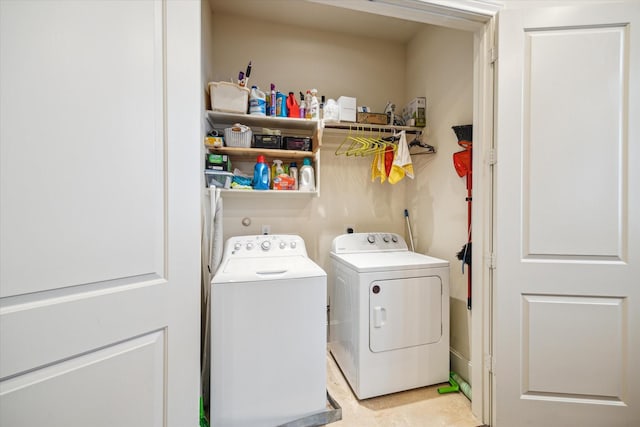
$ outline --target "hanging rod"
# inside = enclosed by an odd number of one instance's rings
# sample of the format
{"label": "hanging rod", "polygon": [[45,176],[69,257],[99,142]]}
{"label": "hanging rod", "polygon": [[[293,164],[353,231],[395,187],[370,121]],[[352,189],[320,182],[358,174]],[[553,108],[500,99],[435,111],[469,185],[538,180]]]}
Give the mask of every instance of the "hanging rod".
{"label": "hanging rod", "polygon": [[349,130],[356,131],[361,130],[370,131],[391,132],[396,131],[400,131],[404,130],[407,134],[421,134],[424,129],[415,127],[403,126],[379,125],[366,124],[358,123],[325,123],[324,125],[325,129]]}

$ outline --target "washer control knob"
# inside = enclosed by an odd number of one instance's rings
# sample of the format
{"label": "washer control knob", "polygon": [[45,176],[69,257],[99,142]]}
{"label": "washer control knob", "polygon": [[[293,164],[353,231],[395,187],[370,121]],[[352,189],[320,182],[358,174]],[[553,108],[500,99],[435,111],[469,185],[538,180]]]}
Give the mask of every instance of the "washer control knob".
{"label": "washer control knob", "polygon": [[397,243],[398,241],[398,237],[396,235],[392,235],[392,242]]}
{"label": "washer control knob", "polygon": [[293,240],[290,244],[290,247],[293,249],[295,249],[297,245],[298,244],[294,241]]}
{"label": "washer control knob", "polygon": [[236,251],[241,249],[241,245],[242,247],[241,243],[237,242],[234,245],[234,250],[236,250]]}
{"label": "washer control knob", "polygon": [[386,243],[387,243],[391,240],[390,239],[388,235],[384,235],[383,237],[383,241]]}
{"label": "washer control knob", "polygon": [[248,250],[252,250],[254,246],[254,244],[250,242],[246,244],[246,249]]}
{"label": "washer control knob", "polygon": [[375,241],[375,235],[371,234],[369,234],[367,238],[367,241],[371,244],[373,244]]}
{"label": "washer control knob", "polygon": [[268,251],[271,247],[271,242],[267,240],[266,240],[261,243],[261,249],[264,251]]}
{"label": "washer control knob", "polygon": [[280,250],[281,249],[285,249],[286,247],[286,243],[283,241],[281,241],[279,245]]}

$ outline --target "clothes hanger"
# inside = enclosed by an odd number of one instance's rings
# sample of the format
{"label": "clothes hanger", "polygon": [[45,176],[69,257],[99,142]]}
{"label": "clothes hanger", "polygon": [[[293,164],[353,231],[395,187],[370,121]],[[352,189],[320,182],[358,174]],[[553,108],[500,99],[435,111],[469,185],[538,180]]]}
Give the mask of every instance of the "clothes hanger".
{"label": "clothes hanger", "polygon": [[351,124],[349,127],[349,131],[348,133],[343,140],[334,153],[336,156],[345,154],[347,150],[340,152],[340,150],[344,145],[346,141],[350,140],[352,131]]}

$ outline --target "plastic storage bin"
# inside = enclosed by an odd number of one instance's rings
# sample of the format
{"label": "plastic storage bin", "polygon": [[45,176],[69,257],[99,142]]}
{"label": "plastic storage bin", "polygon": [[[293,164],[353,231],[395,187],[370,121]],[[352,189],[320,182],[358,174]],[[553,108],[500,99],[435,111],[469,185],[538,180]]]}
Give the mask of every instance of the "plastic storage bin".
{"label": "plastic storage bin", "polygon": [[212,187],[212,186],[221,188],[230,189],[233,178],[233,173],[229,172],[213,170],[205,170],[205,176],[207,187]]}
{"label": "plastic storage bin", "polygon": [[214,111],[218,111],[232,113],[246,114],[248,107],[249,89],[229,82],[210,82],[208,85],[211,102],[211,109]]}

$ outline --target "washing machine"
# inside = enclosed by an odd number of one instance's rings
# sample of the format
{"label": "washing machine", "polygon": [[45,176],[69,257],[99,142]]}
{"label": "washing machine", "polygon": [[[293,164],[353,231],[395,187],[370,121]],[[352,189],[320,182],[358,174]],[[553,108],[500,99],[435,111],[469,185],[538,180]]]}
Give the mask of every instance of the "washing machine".
{"label": "washing machine", "polygon": [[406,242],[400,235],[392,233],[356,233],[337,236],[332,242],[329,288],[329,349],[358,399],[362,399],[445,382],[449,376],[449,265],[448,261],[409,251]]}
{"label": "washing machine", "polygon": [[308,257],[304,241],[301,237],[293,235],[259,235],[229,238],[225,243],[223,259],[211,283],[211,385],[210,418],[213,427],[261,427],[276,426],[325,411],[326,405],[326,323],[327,277],[325,271]]}

